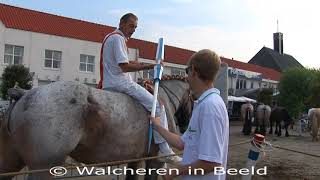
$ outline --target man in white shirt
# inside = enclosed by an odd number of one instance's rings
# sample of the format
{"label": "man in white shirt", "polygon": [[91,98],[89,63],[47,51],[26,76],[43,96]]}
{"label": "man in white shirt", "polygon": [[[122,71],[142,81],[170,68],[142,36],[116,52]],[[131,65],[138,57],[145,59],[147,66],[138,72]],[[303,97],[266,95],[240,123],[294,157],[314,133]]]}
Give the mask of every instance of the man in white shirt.
{"label": "man in white shirt", "polygon": [[[149,69],[153,69],[154,64],[142,64],[138,62],[134,61],[129,61],[128,48],[126,44],[127,40],[131,37],[137,27],[138,17],[131,13],[126,14],[120,19],[119,28],[114,31],[106,36],[103,42],[101,53],[100,68],[100,73],[101,79],[98,88],[101,88],[105,90],[110,90],[124,93],[134,98],[140,102],[146,109],[150,111],[152,110],[153,96],[145,89],[132,80],[132,78],[128,72],[132,72]],[[159,144],[160,155],[165,155],[174,154],[174,153],[165,140],[158,133],[154,133],[155,144]],[[162,126],[167,129],[168,129],[167,119],[164,115],[161,119]],[[175,162],[179,162],[182,160],[178,156],[174,156],[167,159]],[[156,116],[160,117],[162,110],[157,102]]]}
{"label": "man in white shirt", "polygon": [[[155,128],[167,141],[170,144],[178,149],[183,150],[183,155],[182,166],[177,167],[179,170],[178,174],[167,174],[164,178],[165,180],[169,180],[178,175],[182,175],[184,180],[222,180],[226,178],[226,176],[221,169],[226,170],[227,164],[228,147],[229,139],[229,121],[226,107],[218,89],[214,88],[214,83],[220,67],[221,61],[218,55],[212,51],[206,49],[196,53],[190,58],[186,72],[188,76],[187,78],[193,98],[196,99],[187,131],[181,136],[172,133],[161,127],[159,118],[151,118]],[[217,171],[214,171],[215,167]]]}

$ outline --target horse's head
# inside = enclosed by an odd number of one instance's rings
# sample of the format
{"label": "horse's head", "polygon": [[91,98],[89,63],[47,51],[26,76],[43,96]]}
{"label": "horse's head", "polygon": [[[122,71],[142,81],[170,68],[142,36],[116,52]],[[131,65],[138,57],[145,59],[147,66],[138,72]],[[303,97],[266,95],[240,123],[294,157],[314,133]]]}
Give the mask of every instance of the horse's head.
{"label": "horse's head", "polygon": [[175,118],[177,119],[178,125],[180,129],[180,132],[183,133],[187,130],[189,122],[189,121],[191,117],[193,106],[193,102],[192,98],[190,94],[190,90],[188,89],[184,94],[182,97],[180,104],[176,112],[175,113]]}

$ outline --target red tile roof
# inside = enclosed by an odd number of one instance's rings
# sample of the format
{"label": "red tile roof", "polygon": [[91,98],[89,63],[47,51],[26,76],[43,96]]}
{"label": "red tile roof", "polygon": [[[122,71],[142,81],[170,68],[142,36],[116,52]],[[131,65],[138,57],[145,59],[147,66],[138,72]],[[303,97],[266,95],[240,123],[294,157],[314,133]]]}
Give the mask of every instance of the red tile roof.
{"label": "red tile roof", "polygon": [[[116,27],[112,27],[80,20],[55,15],[8,5],[0,3],[0,19],[5,26],[5,27],[9,28],[54,35],[101,43],[104,39],[105,35],[113,31]],[[222,61],[233,67],[240,69],[262,73],[266,79],[270,79],[278,81],[280,78],[280,73],[268,68],[264,68],[259,66],[232,60],[226,58],[222,58]],[[178,64],[186,64],[188,60],[195,51],[192,51],[176,47],[165,45],[165,61]],[[139,57],[147,59],[154,59],[156,52],[157,43],[131,38],[128,43],[128,47],[139,49]]]}
{"label": "red tile roof", "polygon": [[242,62],[221,57],[222,62],[224,62],[228,64],[228,66],[239,69],[241,69],[254,72],[261,73],[263,74],[263,78],[266,79],[274,80],[275,81],[279,81],[280,79],[281,73],[272,69],[263,67],[256,65]]}

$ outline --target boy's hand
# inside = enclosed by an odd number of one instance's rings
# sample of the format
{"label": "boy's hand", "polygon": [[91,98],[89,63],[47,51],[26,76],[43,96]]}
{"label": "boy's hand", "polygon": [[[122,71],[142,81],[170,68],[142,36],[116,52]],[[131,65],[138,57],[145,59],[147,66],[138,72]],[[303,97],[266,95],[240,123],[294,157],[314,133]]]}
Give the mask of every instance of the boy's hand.
{"label": "boy's hand", "polygon": [[153,123],[154,127],[161,126],[160,119],[160,117],[154,117],[156,118],[150,117],[150,121]]}

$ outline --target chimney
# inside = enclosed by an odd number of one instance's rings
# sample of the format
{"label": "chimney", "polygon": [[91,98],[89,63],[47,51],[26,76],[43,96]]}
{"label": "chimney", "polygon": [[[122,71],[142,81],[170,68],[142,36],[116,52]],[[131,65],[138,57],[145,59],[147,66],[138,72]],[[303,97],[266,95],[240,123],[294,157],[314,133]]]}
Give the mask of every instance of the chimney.
{"label": "chimney", "polygon": [[283,54],[283,33],[279,32],[279,24],[277,19],[277,32],[275,33],[273,33],[273,39],[274,47],[274,51],[276,51],[281,54]]}
{"label": "chimney", "polygon": [[273,40],[274,46],[274,50],[281,54],[283,54],[283,33],[279,32],[275,33],[273,33]]}

